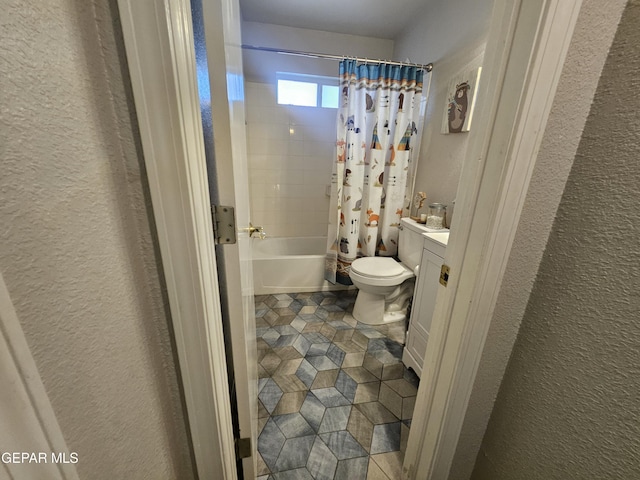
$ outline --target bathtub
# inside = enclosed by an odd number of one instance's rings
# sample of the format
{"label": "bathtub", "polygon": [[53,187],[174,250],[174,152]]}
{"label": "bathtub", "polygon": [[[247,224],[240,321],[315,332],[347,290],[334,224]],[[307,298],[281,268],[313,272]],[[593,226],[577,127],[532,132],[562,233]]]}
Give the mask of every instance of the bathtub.
{"label": "bathtub", "polygon": [[276,237],[262,240],[254,239],[252,245],[254,286],[255,294],[259,295],[268,294],[308,292],[335,290],[343,290],[348,287],[340,285],[334,285],[324,280],[324,273],[326,242],[326,237]]}

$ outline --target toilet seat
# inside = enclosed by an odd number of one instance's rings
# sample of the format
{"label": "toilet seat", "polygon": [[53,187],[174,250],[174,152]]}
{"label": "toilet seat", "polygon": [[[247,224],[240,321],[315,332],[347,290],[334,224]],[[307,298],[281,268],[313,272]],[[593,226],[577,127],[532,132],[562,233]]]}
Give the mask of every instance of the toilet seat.
{"label": "toilet seat", "polygon": [[390,257],[363,257],[354,261],[351,266],[350,273],[350,277],[354,280],[373,286],[392,286],[401,284],[405,280],[414,276],[413,272],[409,268]]}
{"label": "toilet seat", "polygon": [[352,270],[361,275],[367,277],[394,277],[403,274],[405,270],[400,263],[389,257],[362,257],[353,262],[351,266]]}

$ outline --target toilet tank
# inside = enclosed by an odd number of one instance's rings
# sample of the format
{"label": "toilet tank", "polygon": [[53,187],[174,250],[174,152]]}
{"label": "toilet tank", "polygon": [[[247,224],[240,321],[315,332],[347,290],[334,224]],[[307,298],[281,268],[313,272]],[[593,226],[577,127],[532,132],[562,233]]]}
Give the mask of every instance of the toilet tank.
{"label": "toilet tank", "polygon": [[442,232],[443,230],[435,230],[418,223],[407,217],[401,219],[401,229],[399,234],[398,257],[403,264],[412,270],[419,265],[422,253],[424,239],[422,234],[432,232]]}

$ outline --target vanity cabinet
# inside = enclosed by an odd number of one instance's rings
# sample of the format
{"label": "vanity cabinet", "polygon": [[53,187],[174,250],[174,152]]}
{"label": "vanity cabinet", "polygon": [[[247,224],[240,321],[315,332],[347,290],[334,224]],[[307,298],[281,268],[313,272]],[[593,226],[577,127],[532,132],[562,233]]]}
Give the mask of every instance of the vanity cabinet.
{"label": "vanity cabinet", "polygon": [[437,234],[425,234],[423,248],[417,281],[415,286],[414,295],[405,347],[404,347],[402,360],[406,367],[413,369],[417,375],[421,376],[429,335],[436,297],[439,286],[439,278],[449,234],[439,233]]}

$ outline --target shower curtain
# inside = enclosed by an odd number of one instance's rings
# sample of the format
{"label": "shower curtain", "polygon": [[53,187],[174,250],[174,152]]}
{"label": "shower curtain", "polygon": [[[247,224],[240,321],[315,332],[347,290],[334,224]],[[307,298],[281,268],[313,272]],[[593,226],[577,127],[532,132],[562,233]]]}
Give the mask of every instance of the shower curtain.
{"label": "shower curtain", "polygon": [[423,70],[414,67],[358,63],[354,60],[342,60],[340,64],[340,97],[337,122],[337,147],[331,182],[331,195],[325,277],[329,282],[350,285],[349,270],[352,262],[360,256],[396,256],[400,218],[408,213],[411,193],[408,178],[412,178],[412,152],[417,145],[419,118],[423,110],[422,97]]}

